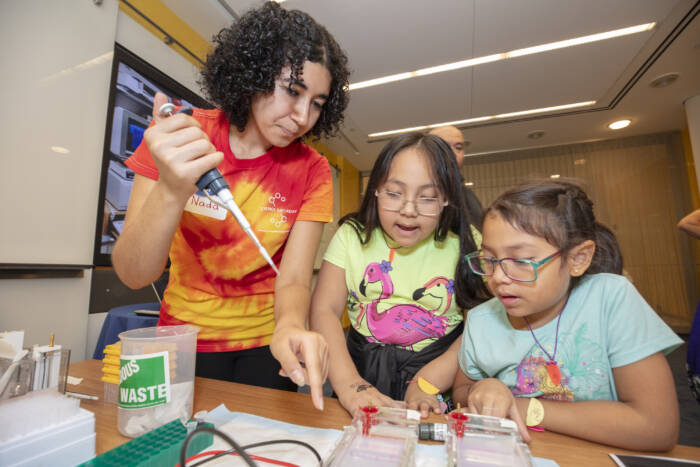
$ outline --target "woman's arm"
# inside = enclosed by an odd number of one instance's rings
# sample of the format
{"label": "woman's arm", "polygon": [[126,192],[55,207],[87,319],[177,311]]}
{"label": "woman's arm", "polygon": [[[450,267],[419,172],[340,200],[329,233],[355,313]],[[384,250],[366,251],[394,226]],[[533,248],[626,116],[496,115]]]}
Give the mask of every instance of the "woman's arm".
{"label": "woman's arm", "polygon": [[170,245],[186,202],[196,190],[195,183],[204,172],[217,166],[223,158],[223,154],[216,151],[197,121],[188,115],[180,114],[167,118],[160,117],[158,108],[167,101],[167,97],[159,93],[155,97],[153,113],[155,124],[145,131],[144,140],[158,168],[159,176],[157,181],[139,175],[135,176],[123,229],[112,254],[112,262],[119,277],[128,286],[134,289],[144,287],[158,278],[165,267]]}
{"label": "woman's arm", "polygon": [[459,368],[458,361],[458,355],[461,343],[461,338],[458,338],[444,353],[421,368],[415,375],[408,387],[404,399],[407,404],[407,408],[421,411],[421,417],[427,417],[430,410],[437,414],[442,413],[436,395],[426,393],[418,386],[417,382],[418,378],[423,378],[442,392],[448,389],[452,386],[456,374]]}
{"label": "woman's arm", "polygon": [[374,405],[395,405],[394,401],[381,393],[364,380],[357,370],[347,349],[345,336],[340,319],[345,309],[348,292],[345,280],[345,270],[324,260],[320,270],[311,305],[311,327],[322,334],[328,343],[329,355],[329,375],[331,383],[341,403],[348,412],[352,414],[360,407],[370,403]]}
{"label": "woman's arm", "polygon": [[[324,223],[311,221],[296,221],[291,229],[279,268],[280,273],[275,282],[275,311],[276,325],[270,345],[271,352],[282,366],[281,374],[288,376],[298,385],[309,384],[313,403],[319,410],[323,409],[322,385],[326,378],[328,370],[328,354],[326,341],[320,334],[307,330],[307,320],[309,312],[313,263],[319,245]],[[299,361],[306,365],[304,369]]]}
{"label": "woman's arm", "polygon": [[136,174],[134,180],[123,229],[117,241],[112,256],[112,262],[116,272],[124,284],[133,289],[144,287],[158,278],[164,269],[167,261],[170,244],[178,224],[184,204],[171,196],[155,181],[140,175]]}

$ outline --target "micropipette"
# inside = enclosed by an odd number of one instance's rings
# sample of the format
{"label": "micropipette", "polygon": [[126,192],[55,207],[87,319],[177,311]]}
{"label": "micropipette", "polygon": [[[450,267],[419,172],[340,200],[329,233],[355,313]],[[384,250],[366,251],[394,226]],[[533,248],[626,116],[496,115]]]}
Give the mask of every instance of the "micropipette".
{"label": "micropipette", "polygon": [[[219,171],[215,167],[201,176],[196,185],[205,193],[209,192],[209,196],[224,206],[229,210],[245,233],[254,243],[263,257],[272,268],[278,276],[279,271],[266,250],[253,231],[250,224],[234,200],[227,183]],[[175,106],[171,103],[166,103],[159,108],[160,114],[170,116],[180,113],[185,113],[192,116],[193,111],[191,108],[185,107],[173,113]]]}

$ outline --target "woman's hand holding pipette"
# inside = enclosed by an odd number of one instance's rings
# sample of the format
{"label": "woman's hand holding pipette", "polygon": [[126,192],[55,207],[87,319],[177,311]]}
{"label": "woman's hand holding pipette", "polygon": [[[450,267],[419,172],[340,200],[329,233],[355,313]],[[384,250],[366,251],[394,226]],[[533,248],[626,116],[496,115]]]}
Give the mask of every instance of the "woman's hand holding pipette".
{"label": "woman's hand holding pipette", "polygon": [[160,107],[169,101],[165,95],[157,93],[154,99],[153,117],[155,123],[144,133],[144,140],[159,171],[159,178],[155,180],[139,174],[135,174],[124,225],[112,255],[112,262],[119,277],[128,287],[136,289],[146,286],[158,278],[166,266],[170,246],[185,204],[196,189],[195,183],[203,173],[219,164],[223,157],[220,152],[216,152],[197,121],[188,115],[182,114],[166,117],[161,115]]}
{"label": "woman's hand holding pipette", "polygon": [[164,94],[157,93],[154,99],[153,116],[155,124],[148,128],[143,136],[159,172],[158,184],[176,199],[184,203],[197,189],[195,183],[205,172],[217,166],[223,159],[223,153],[216,150],[196,119],[186,114],[176,114],[172,116],[165,116],[160,113],[160,107],[169,101]]}

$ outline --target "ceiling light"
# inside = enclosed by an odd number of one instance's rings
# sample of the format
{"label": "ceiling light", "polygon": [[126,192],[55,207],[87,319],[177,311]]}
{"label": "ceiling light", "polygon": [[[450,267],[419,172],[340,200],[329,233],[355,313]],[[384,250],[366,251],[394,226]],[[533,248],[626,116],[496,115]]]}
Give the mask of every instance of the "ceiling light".
{"label": "ceiling light", "polygon": [[657,88],[662,88],[668,86],[676,81],[679,77],[679,73],[667,73],[662,75],[661,75],[656,78],[649,83],[650,87]]}
{"label": "ceiling light", "polygon": [[462,120],[437,123],[407,128],[372,133],[367,136],[371,138],[386,136],[414,131],[421,131],[438,127],[451,125],[456,126],[485,121],[526,115],[538,113],[551,112],[586,106],[594,105],[597,101],[587,101],[583,102],[562,105],[542,108],[532,109],[488,116],[476,117]]}
{"label": "ceiling light", "polygon": [[545,44],[484,56],[416,70],[353,83],[349,84],[349,91],[388,83],[396,81],[448,71],[470,67],[511,58],[540,53],[583,44],[604,40],[647,31],[655,27],[655,22],[614,30]]}
{"label": "ceiling light", "polygon": [[556,179],[560,178],[560,174],[553,174],[549,176],[551,177],[549,178]]}
{"label": "ceiling light", "polygon": [[540,137],[544,136],[544,131],[538,130],[537,131],[533,131],[529,133],[528,133],[527,137],[530,139],[536,140],[542,138]]}
{"label": "ceiling light", "polygon": [[71,151],[70,150],[64,147],[56,146],[51,146],[50,149],[54,152],[61,154],[67,154]]}
{"label": "ceiling light", "polygon": [[621,120],[613,122],[608,125],[609,129],[616,130],[625,128],[630,125],[631,121],[626,119],[625,120]]}
{"label": "ceiling light", "polygon": [[475,184],[472,182],[464,182],[464,185],[467,186],[472,186]]}

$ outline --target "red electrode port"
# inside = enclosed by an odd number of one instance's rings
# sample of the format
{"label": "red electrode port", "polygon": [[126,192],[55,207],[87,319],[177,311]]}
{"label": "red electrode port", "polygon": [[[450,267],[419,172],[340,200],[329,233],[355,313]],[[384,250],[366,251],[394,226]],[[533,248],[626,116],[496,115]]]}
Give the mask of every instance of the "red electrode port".
{"label": "red electrode port", "polygon": [[468,416],[460,412],[455,411],[449,414],[449,416],[452,419],[451,422],[454,426],[455,435],[460,438],[463,437],[464,432],[464,428],[465,423],[469,420]]}
{"label": "red electrode port", "polygon": [[370,405],[370,406],[361,407],[360,409],[363,413],[362,428],[362,435],[368,436],[372,425],[376,424],[376,415],[378,412],[378,408]]}

